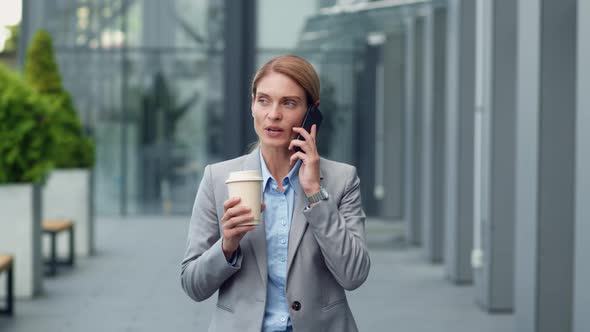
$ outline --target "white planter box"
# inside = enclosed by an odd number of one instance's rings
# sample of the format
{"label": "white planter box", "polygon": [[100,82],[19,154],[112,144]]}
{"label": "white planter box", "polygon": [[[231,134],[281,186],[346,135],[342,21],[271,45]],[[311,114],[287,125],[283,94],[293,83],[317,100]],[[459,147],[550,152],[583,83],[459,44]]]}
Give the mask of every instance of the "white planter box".
{"label": "white planter box", "polygon": [[[43,189],[43,219],[70,219],[74,221],[75,247],[75,255],[84,257],[91,255],[94,251],[94,217],[93,204],[92,173],[91,169],[56,169],[51,172]],[[59,257],[66,258],[69,253],[69,232],[61,232],[57,238],[57,252]],[[50,252],[49,236],[45,236],[43,240],[43,252],[47,257]]]}
{"label": "white planter box", "polygon": [[[29,299],[38,294],[42,291],[42,282],[43,264],[41,254],[41,216],[42,206],[40,186],[31,184],[10,184],[0,186],[0,252],[15,255],[14,284],[16,298]],[[0,298],[5,296],[5,276],[1,276],[0,281]]]}

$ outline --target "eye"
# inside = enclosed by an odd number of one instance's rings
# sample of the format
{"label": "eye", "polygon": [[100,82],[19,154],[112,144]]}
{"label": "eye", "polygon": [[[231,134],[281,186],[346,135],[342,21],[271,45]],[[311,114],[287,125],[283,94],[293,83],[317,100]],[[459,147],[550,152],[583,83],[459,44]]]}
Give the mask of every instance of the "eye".
{"label": "eye", "polygon": [[269,103],[267,102],[269,102],[267,98],[261,97],[260,96],[257,100],[258,103],[262,105],[265,105]]}
{"label": "eye", "polygon": [[295,101],[291,100],[286,100],[284,103],[285,106],[292,108],[297,106],[297,103]]}

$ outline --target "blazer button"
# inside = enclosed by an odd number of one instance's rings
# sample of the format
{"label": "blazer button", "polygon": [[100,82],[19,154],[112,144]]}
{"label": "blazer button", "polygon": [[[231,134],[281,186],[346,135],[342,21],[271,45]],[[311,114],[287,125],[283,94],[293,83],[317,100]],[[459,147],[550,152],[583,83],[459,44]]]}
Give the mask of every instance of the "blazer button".
{"label": "blazer button", "polygon": [[294,301],[292,304],[291,308],[295,311],[299,311],[301,308],[301,303],[297,301]]}

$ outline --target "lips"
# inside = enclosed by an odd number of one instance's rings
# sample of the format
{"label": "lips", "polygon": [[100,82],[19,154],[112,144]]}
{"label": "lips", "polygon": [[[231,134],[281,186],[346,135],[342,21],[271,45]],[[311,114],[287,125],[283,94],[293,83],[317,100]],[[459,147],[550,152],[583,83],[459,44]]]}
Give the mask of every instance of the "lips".
{"label": "lips", "polygon": [[283,132],[284,130],[282,128],[274,126],[267,126],[269,127],[265,127],[265,130],[270,132],[275,133]]}
{"label": "lips", "polygon": [[283,137],[284,130],[282,128],[275,126],[269,126],[264,128],[266,135],[266,137],[271,138],[278,138],[276,139]]}

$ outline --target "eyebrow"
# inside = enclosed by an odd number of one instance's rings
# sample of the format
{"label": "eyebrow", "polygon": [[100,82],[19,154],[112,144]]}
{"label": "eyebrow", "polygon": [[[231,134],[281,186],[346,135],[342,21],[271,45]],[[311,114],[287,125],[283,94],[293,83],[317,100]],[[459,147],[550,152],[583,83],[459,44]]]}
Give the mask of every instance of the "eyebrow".
{"label": "eyebrow", "polygon": [[[284,96],[279,99],[285,100],[286,99],[294,99],[300,101],[302,100],[302,98],[298,96]],[[257,96],[255,97],[269,97],[271,96],[263,92],[257,92]]]}

